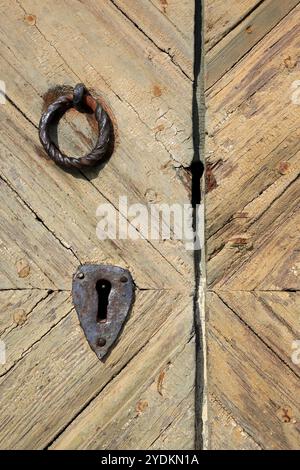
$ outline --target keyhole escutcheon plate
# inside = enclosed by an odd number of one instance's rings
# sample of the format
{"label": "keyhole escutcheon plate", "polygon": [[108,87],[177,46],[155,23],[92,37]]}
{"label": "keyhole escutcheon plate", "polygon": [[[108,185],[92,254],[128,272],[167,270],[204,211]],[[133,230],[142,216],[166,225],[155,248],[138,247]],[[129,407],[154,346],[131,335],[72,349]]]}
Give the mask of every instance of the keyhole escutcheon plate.
{"label": "keyhole escutcheon plate", "polygon": [[118,337],[130,311],[134,298],[134,285],[131,274],[128,270],[117,266],[105,265],[84,264],[79,267],[73,277],[72,293],[73,297],[73,301],[80,323],[90,347],[95,352],[99,359],[103,359],[109,351]]}

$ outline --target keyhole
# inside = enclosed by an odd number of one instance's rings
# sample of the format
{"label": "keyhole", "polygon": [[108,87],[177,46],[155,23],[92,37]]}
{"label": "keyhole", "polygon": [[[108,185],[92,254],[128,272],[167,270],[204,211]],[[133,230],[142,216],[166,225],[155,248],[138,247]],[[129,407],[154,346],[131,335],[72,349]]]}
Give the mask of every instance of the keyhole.
{"label": "keyhole", "polygon": [[98,303],[97,322],[101,323],[105,323],[107,320],[107,309],[109,301],[109,296],[111,289],[111,284],[109,281],[101,279],[96,284],[96,288],[98,296]]}

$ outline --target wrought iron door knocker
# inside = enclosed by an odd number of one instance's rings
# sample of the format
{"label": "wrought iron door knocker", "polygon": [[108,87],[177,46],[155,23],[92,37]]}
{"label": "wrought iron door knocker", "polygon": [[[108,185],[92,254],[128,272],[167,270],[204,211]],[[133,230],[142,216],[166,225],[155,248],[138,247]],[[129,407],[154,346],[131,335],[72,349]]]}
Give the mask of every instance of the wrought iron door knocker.
{"label": "wrought iron door knocker", "polygon": [[[91,95],[83,84],[77,84],[74,89],[73,93],[73,97],[68,95],[61,96],[48,106],[47,110],[42,115],[39,125],[39,137],[42,144],[49,157],[60,166],[67,169],[75,168],[80,169],[94,166],[104,160],[108,155],[111,149],[113,138],[113,129],[112,122],[108,114],[101,105]],[[80,158],[70,157],[62,153],[57,145],[52,140],[50,134],[50,126],[55,120],[61,118],[64,113],[70,108],[74,108],[82,112],[88,108],[93,111],[95,118],[98,123],[98,136],[96,144],[90,153]]]}
{"label": "wrought iron door knocker", "polygon": [[[73,96],[68,94],[61,96],[51,103],[41,117],[39,127],[39,134],[40,140],[49,157],[60,166],[66,169],[82,169],[93,166],[101,162],[110,155],[113,145],[113,127],[111,119],[101,104],[94,99],[83,84],[77,84],[73,91]],[[82,329],[91,348],[101,360],[105,357],[116,340],[129,313],[134,297],[134,284],[130,272],[122,267],[107,265],[86,264],[79,266],[73,277],[72,295],[74,304]],[[70,157],[62,153],[58,145],[54,142],[50,132],[52,124],[59,120],[69,108],[74,108],[81,112],[93,112],[98,125],[98,138],[95,146],[91,152],[80,158]]]}

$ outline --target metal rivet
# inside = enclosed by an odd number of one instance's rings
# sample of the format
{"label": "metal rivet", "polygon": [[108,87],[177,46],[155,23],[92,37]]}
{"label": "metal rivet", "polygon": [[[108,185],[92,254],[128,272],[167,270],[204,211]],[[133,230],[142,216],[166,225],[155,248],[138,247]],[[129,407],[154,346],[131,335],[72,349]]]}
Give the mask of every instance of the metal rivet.
{"label": "metal rivet", "polygon": [[84,274],[81,272],[80,271],[77,275],[77,278],[82,279],[84,278]]}
{"label": "metal rivet", "polygon": [[128,280],[129,279],[125,276],[122,276],[120,279],[120,280],[122,283],[126,283]]}
{"label": "metal rivet", "polygon": [[103,338],[99,338],[97,342],[97,344],[100,348],[101,347],[105,346],[106,342],[107,341]]}

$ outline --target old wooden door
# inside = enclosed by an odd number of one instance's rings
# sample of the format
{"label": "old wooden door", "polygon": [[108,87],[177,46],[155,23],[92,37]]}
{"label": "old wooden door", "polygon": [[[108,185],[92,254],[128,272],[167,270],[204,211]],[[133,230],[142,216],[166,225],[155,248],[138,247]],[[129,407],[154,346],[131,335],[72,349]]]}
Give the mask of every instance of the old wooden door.
{"label": "old wooden door", "polygon": [[207,262],[207,281],[208,285],[206,323],[208,354],[208,447],[216,449],[299,449],[299,426],[300,414],[299,391],[299,310],[300,306],[299,285],[299,103],[299,47],[300,9],[299,0],[257,0],[229,1],[206,0],[206,61],[207,69],[206,88],[207,120],[206,156],[207,174],[206,214]]}
{"label": "old wooden door", "polygon": [[[0,368],[0,448],[103,449],[189,449],[195,446],[195,341],[193,320],[194,272],[194,252],[187,250],[183,240],[120,239],[100,241],[97,237],[97,208],[103,203],[112,204],[121,220],[131,218],[119,209],[119,196],[128,197],[128,204],[143,203],[190,204],[191,175],[189,169],[193,156],[192,118],[194,1],[56,0],[3,0],[1,4],[1,103],[0,107],[1,189],[1,311],[0,320],[2,356]],[[38,124],[42,111],[58,94],[57,86],[72,86],[80,81],[101,96],[108,106],[115,124],[116,140],[114,153],[108,162],[100,168],[72,173],[60,169],[45,155],[38,138]],[[136,286],[135,303],[120,339],[105,362],[100,362],[87,343],[72,304],[71,291],[72,275],[81,263],[106,263],[129,268]],[[91,147],[97,133],[91,121],[72,109],[62,120],[59,127],[59,144],[68,155],[82,155]]]}
{"label": "old wooden door", "polygon": [[[216,449],[291,449],[299,447],[299,221],[299,63],[298,42],[300,18],[299,0],[203,0],[16,0],[1,3],[0,97],[1,270],[0,279],[0,449],[191,449],[200,447]],[[38,138],[38,125],[42,111],[59,95],[81,81],[106,104],[115,126],[115,149],[110,159],[98,168],[68,173],[55,165],[44,152]],[[135,282],[135,300],[123,333],[105,361],[100,362],[87,344],[71,299],[72,275],[82,263],[111,264],[129,269]],[[205,154],[206,166],[207,303],[204,310],[205,271],[200,272],[200,254],[184,236],[147,236],[129,209],[138,204],[149,212],[154,204],[180,208],[199,202],[200,158]],[[58,136],[60,148],[69,155],[82,155],[91,148],[98,132],[91,118],[71,109],[60,122]],[[133,236],[99,239],[99,206],[114,209],[118,222],[128,226]],[[201,7],[205,9],[204,31],[206,74],[206,145],[204,151],[201,66]],[[189,227],[202,217],[192,210],[187,222]]]}

